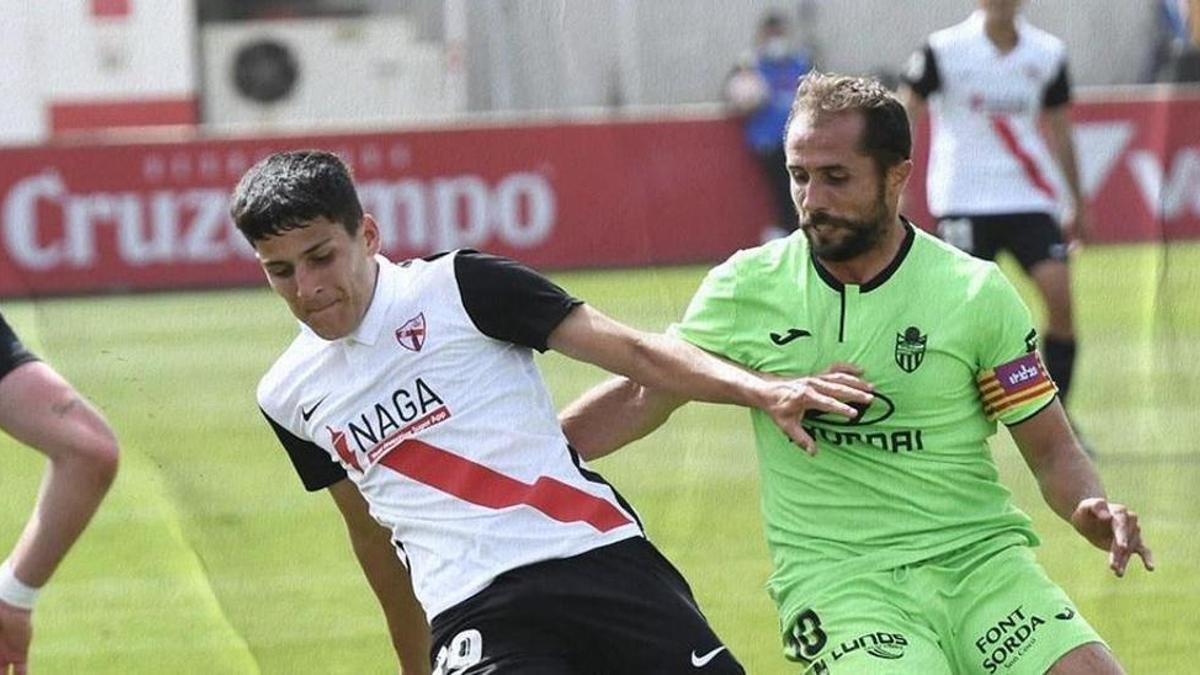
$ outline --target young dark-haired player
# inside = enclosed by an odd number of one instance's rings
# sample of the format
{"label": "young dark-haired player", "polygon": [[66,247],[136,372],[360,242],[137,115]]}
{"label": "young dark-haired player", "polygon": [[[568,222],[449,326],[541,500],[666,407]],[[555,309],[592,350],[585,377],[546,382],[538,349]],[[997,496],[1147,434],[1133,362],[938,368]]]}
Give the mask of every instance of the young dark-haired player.
{"label": "young dark-haired player", "polygon": [[531,354],[548,348],[687,397],[737,403],[761,409],[797,442],[810,442],[799,421],[806,409],[853,414],[853,408],[836,400],[869,401],[862,382],[843,373],[788,381],[766,381],[677,340],[635,332],[575,299],[548,280],[514,261],[465,250],[394,264],[381,257],[378,225],[362,211],[349,172],[333,154],[298,150],[269,156],[244,175],[233,196],[233,219],[252,244],[272,286],[301,323],[300,334],[264,377],[258,391],[259,404],[309,490],[328,488],[346,521],[355,553],[384,609],[404,672],[427,672],[430,659],[424,617],[430,620],[436,673],[742,673],[742,668],[709,627],[683,578],[648,541],[633,509],[568,446]]}

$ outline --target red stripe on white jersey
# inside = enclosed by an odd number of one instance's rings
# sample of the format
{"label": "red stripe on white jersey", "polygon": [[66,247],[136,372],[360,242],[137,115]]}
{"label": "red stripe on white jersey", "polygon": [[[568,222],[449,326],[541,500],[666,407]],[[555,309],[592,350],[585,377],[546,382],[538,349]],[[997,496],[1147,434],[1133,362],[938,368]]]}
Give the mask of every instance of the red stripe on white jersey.
{"label": "red stripe on white jersey", "polygon": [[1034,158],[1021,146],[1014,131],[1006,118],[1001,115],[991,115],[989,117],[992,127],[1000,138],[1004,147],[1017,161],[1035,188],[1052,198],[1056,198],[1055,190],[1048,180],[1044,177]]}
{"label": "red stripe on white jersey", "polygon": [[459,456],[415,439],[407,439],[379,460],[380,464],[412,479],[473,504],[493,509],[501,509],[521,505],[530,506],[560,523],[585,522],[601,532],[607,532],[630,523],[629,518],[610,502],[549,477],[541,476],[532,484],[525,483]]}

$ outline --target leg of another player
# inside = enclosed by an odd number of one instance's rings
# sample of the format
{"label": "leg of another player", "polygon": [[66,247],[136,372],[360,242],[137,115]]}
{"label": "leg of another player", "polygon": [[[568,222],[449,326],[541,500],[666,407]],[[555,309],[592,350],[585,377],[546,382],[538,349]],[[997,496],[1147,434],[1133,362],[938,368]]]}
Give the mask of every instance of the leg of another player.
{"label": "leg of another player", "polygon": [[1047,675],[1124,675],[1125,672],[1108,649],[1100,643],[1093,642],[1076,647],[1062,657],[1047,671]]}
{"label": "leg of another player", "polygon": [[1044,338],[1043,351],[1049,373],[1059,387],[1061,398],[1066,402],[1069,392],[1074,368],[1076,348],[1069,267],[1066,262],[1048,259],[1038,263],[1029,270],[1030,276],[1037,286],[1047,308],[1048,320]]}

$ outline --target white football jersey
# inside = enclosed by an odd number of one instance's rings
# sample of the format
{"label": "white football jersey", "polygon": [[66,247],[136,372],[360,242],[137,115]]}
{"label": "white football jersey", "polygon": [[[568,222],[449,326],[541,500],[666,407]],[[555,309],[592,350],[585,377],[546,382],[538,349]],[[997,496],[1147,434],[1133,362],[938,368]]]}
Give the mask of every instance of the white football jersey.
{"label": "white football jersey", "polygon": [[500,573],[535,562],[568,557],[644,533],[635,513],[600,476],[590,471],[568,445],[531,352],[545,349],[547,337],[579,302],[546,279],[511,260],[465,250],[396,265],[382,258],[374,296],[360,326],[347,338],[326,342],[306,327],[261,380],[257,400],[309,490],[322,489],[346,477],[355,483],[368,503],[372,516],[391,531],[400,557],[409,568],[417,596],[430,619],[485,588]]}
{"label": "white football jersey", "polygon": [[1064,105],[1071,100],[1065,45],[1056,37],[1017,18],[1018,41],[1014,49],[1003,55],[984,33],[984,15],[980,9],[960,24],[932,33],[926,45],[911,57],[903,80],[929,103],[932,131],[927,190],[930,212],[936,217],[1037,212],[1058,214],[1062,179],[1039,132],[1038,119],[1043,109]]}

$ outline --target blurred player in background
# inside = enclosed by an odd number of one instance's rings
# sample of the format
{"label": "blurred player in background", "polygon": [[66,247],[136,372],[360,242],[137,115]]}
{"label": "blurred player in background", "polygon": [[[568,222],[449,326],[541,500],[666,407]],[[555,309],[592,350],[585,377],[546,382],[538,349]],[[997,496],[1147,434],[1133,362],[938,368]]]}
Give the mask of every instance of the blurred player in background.
{"label": "blurred player in background", "polygon": [[118,448],[116,439],[102,416],[67,383],[61,376],[26,349],[4,319],[0,315],[0,428],[18,441],[46,455],[50,463],[32,515],[14,549],[0,567],[0,673],[25,673],[32,634],[32,614],[37,596],[95,512],[117,473]]}
{"label": "blurred player in background", "polygon": [[[1046,365],[1065,403],[1071,388],[1077,348],[1072,312],[1068,243],[1087,241],[1092,224],[1081,188],[1069,114],[1071,97],[1066,49],[1059,39],[1033,26],[1018,15],[1022,0],[979,0],[979,9],[963,22],[932,34],[909,61],[900,95],[914,124],[928,107],[931,113],[932,137],[926,192],[941,239],[979,258],[993,261],[999,252],[1009,250],[1036,285],[1047,307],[1048,321],[1042,343]],[[1050,175],[1052,155],[1056,159],[1070,193],[1071,210],[1059,228],[1060,199]],[[1048,149],[1038,129],[1043,122],[1051,147]]]}
{"label": "blurred player in background", "polygon": [[[773,373],[859,370],[874,386],[874,401],[849,420],[820,413],[807,415],[804,426],[821,452],[803,455],[759,413],[753,413],[766,532],[775,571],[767,584],[778,609],[788,656],[807,664],[809,673],[1018,673],[1120,673],[1120,668],[1099,637],[1036,562],[1031,548],[1039,542],[1028,517],[1011,504],[987,445],[998,420],[1006,424],[1050,507],[1091,544],[1109,553],[1109,566],[1120,576],[1135,553],[1152,569],[1151,555],[1142,542],[1136,514],[1109,500],[1093,465],[1077,444],[1034,345],[1030,313],[995,264],[968,256],[925,233],[899,215],[898,202],[912,168],[910,126],[901,103],[875,80],[811,74],[800,84],[787,137],[787,163],[802,232],[737,254],[709,273],[673,333],[712,353],[753,369]],[[601,385],[565,409],[560,417],[569,440],[585,459],[601,456],[658,428],[683,399],[619,378]]]}
{"label": "blurred player in background", "polygon": [[380,256],[379,226],[364,213],[348,170],[334,155],[314,150],[268,156],[245,175],[233,194],[233,220],[254,246],[271,285],[301,323],[300,334],[264,377],[257,394],[262,409],[309,491],[328,488],[348,527],[354,551],[386,614],[393,641],[405,672],[428,672],[431,652],[437,673],[742,673],[742,668],[709,627],[683,578],[649,542],[633,509],[568,446],[531,354],[548,348],[681,395],[758,407],[794,438],[801,439],[800,416],[809,408],[853,414],[853,409],[835,398],[868,402],[862,383],[844,374],[789,381],[768,381],[726,364],[679,340],[635,332],[586,306],[543,277],[513,261],[465,250],[394,264]]}
{"label": "blurred player in background", "polygon": [[744,117],[745,142],[762,169],[772,196],[777,221],[768,226],[763,234],[763,241],[788,234],[796,228],[795,213],[791,203],[789,183],[784,161],[783,138],[788,113],[797,82],[812,66],[811,60],[806,53],[794,47],[788,22],[782,14],[769,13],[762,19],[757,33],[756,50],[743,56],[726,79],[725,98],[735,113]]}

